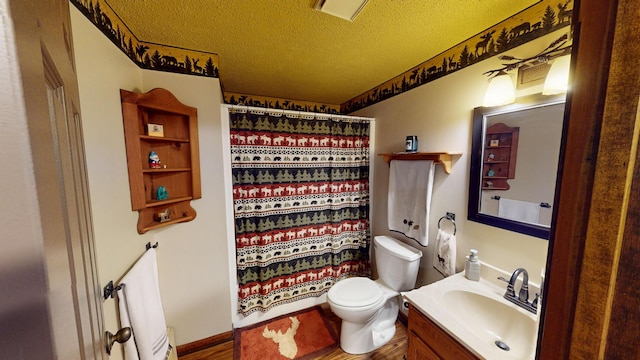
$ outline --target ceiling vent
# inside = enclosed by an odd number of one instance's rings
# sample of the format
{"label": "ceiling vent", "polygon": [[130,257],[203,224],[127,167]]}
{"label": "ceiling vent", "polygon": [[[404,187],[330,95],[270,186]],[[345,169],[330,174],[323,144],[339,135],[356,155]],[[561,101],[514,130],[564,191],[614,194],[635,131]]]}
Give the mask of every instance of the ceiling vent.
{"label": "ceiling vent", "polygon": [[320,11],[346,20],[353,21],[358,15],[367,3],[370,0],[316,0],[314,7],[315,9]]}

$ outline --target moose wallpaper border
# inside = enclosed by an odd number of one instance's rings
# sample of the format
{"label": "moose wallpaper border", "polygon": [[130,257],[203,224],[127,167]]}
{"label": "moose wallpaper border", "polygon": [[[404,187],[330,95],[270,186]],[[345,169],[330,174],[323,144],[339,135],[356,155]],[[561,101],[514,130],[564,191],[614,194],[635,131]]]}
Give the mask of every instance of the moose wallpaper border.
{"label": "moose wallpaper border", "polygon": [[106,1],[94,0],[69,0],[73,5],[128,57],[141,68],[169,72],[208,77],[219,78],[219,63],[217,54],[163,45],[139,40],[109,5]]}
{"label": "moose wallpaper border", "polygon": [[570,25],[573,8],[573,0],[563,0],[556,4],[557,0],[540,0],[540,2],[503,21],[430,59],[348,101],[340,105],[340,112],[348,114],[372,105],[430,82],[469,66],[502,53]]}
{"label": "moose wallpaper border", "polygon": [[309,112],[323,113],[338,114],[341,106],[328,104],[304,101],[278,98],[229,92],[224,92],[224,100],[226,104],[239,105],[268,108],[273,109],[278,109]]}
{"label": "moose wallpaper border", "polygon": [[[426,84],[459,70],[504,52],[570,25],[573,8],[573,0],[539,0],[541,1],[505,20],[395,77],[339,105],[237,93],[223,91],[224,103],[288,110],[338,114],[348,114]],[[217,54],[140,41],[115,12],[104,0],[69,0],[75,7],[140,68],[160,71],[219,78],[219,58]]]}

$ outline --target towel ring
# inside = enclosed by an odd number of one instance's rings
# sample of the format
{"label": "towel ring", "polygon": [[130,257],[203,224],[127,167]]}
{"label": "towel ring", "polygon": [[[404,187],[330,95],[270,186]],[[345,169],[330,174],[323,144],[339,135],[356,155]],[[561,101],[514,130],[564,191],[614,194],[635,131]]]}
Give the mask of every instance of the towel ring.
{"label": "towel ring", "polygon": [[447,219],[448,220],[453,224],[454,230],[453,235],[455,235],[457,230],[456,224],[454,220],[447,216],[444,216],[440,218],[438,222],[438,229],[442,228],[441,227],[441,222],[443,219]]}

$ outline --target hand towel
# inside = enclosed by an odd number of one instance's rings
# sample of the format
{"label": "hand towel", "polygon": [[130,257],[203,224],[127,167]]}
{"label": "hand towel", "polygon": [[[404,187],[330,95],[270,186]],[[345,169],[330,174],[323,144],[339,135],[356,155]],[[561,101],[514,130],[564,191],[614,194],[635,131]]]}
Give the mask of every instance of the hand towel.
{"label": "hand towel", "polygon": [[413,160],[391,160],[390,167],[388,198],[388,225],[390,230],[402,233],[409,238],[414,239],[423,246],[428,246],[428,235],[429,215],[435,165],[433,161]]}
{"label": "hand towel", "polygon": [[131,326],[133,336],[124,344],[125,360],[166,360],[172,347],[169,343],[166,323],[161,302],[157,272],[156,249],[148,249],[134,265],[130,271],[119,281],[122,286],[118,293],[121,327]]}
{"label": "hand towel", "polygon": [[456,236],[442,229],[438,229],[438,233],[436,239],[436,246],[434,252],[433,263],[433,267],[446,277],[455,274],[456,256]]}
{"label": "hand towel", "polygon": [[524,201],[509,199],[501,197],[499,203],[498,216],[500,217],[527,223],[538,224],[539,222],[540,205],[537,203],[528,202]]}

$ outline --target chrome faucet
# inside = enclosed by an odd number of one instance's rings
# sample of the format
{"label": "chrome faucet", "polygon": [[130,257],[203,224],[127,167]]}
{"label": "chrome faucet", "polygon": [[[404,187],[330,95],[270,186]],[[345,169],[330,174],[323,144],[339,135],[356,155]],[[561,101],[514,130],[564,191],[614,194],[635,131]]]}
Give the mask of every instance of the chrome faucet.
{"label": "chrome faucet", "polygon": [[[508,282],[507,289],[504,295],[505,299],[535,314],[536,314],[537,310],[538,296],[529,304],[528,277],[528,272],[523,268],[517,268],[513,273],[509,281]],[[521,287],[518,295],[516,295],[515,290],[515,286],[517,279],[522,272],[523,276],[523,279]],[[506,282],[508,281],[502,277],[497,278]]]}

